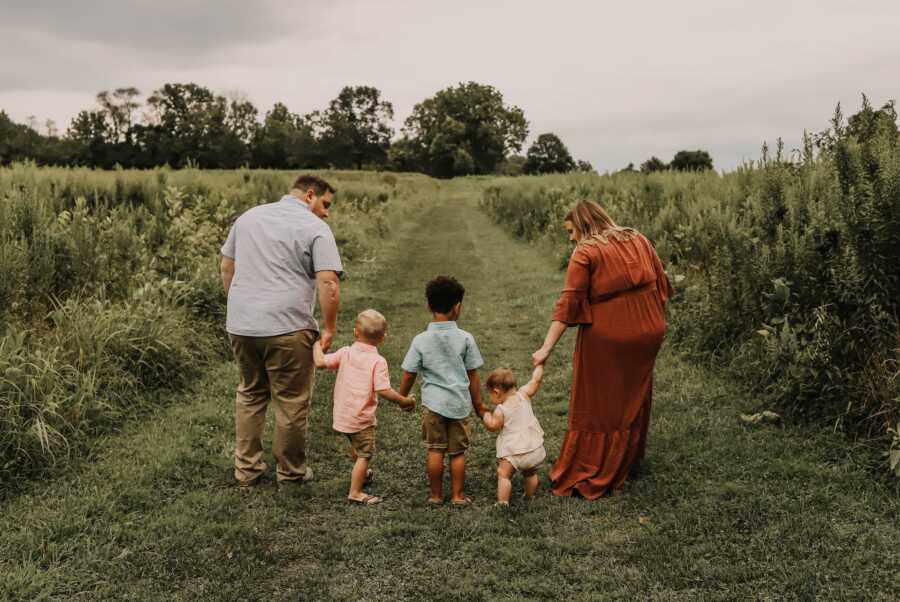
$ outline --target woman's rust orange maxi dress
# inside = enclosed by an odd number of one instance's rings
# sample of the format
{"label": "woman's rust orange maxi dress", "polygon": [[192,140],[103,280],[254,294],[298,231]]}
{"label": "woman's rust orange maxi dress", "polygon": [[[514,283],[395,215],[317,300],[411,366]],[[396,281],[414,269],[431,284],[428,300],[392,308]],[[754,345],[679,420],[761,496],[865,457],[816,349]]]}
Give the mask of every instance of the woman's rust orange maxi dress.
{"label": "woman's rust orange maxi dress", "polygon": [[654,248],[642,234],[626,232],[610,232],[607,241],[578,245],[570,260],[563,290],[551,319],[579,327],[575,350],[567,432],[559,455],[550,473],[553,494],[562,496],[577,494],[592,500],[623,486],[631,466],[643,457],[650,415],[654,364],[665,334],[665,305],[674,292]]}

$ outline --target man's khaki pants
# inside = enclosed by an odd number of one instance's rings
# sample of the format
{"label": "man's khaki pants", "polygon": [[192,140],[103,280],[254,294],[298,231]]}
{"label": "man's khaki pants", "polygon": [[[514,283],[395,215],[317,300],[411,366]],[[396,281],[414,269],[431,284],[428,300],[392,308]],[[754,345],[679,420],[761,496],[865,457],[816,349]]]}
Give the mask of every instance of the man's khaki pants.
{"label": "man's khaki pants", "polygon": [[289,334],[270,337],[253,337],[230,335],[231,345],[240,371],[240,383],[237,389],[235,408],[236,440],[234,476],[240,482],[251,482],[265,471],[266,465],[263,461],[262,438],[267,408],[271,399],[275,412],[273,444],[273,453],[277,462],[277,480],[282,481],[301,480],[306,474],[306,442],[308,426],[308,415],[315,370],[312,354],[312,347],[317,338],[317,332],[309,330],[301,330]]}

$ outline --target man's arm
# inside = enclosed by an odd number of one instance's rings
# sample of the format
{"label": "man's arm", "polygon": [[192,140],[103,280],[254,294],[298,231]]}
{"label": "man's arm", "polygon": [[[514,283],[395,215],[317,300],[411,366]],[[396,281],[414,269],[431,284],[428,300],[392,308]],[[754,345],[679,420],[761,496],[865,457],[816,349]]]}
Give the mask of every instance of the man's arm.
{"label": "man's arm", "polygon": [[399,394],[405,397],[409,396],[409,393],[413,386],[417,377],[417,373],[404,371],[403,374],[399,390]]}
{"label": "man's arm", "polygon": [[336,329],[336,324],[340,298],[340,288],[338,274],[334,271],[321,271],[316,273],[319,302],[324,324],[321,334],[322,349],[326,351],[330,348]]}
{"label": "man's arm", "polygon": [[470,381],[469,390],[474,410],[479,417],[483,416],[487,410],[481,400],[481,388],[480,377],[478,369],[468,370],[467,373]]}
{"label": "man's arm", "polygon": [[235,260],[231,257],[225,256],[223,255],[221,260],[220,267],[223,286],[226,296],[228,295],[235,271]]}

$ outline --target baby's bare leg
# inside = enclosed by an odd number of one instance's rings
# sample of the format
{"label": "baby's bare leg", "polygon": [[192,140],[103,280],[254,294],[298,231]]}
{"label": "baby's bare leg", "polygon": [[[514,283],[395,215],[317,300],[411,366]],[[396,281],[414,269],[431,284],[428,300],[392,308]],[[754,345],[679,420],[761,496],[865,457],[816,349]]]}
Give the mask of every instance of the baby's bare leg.
{"label": "baby's bare leg", "polygon": [[539,486],[539,478],[536,471],[533,470],[523,473],[525,494],[525,497],[529,499],[533,498]]}
{"label": "baby's bare leg", "polygon": [[510,500],[512,487],[511,479],[516,470],[511,463],[502,458],[498,463],[497,472],[498,481],[497,490],[497,502],[500,504],[508,504]]}
{"label": "baby's bare leg", "polygon": [[444,454],[443,450],[437,449],[429,449],[427,453],[426,467],[430,488],[430,500],[436,502],[443,502],[443,482]]}

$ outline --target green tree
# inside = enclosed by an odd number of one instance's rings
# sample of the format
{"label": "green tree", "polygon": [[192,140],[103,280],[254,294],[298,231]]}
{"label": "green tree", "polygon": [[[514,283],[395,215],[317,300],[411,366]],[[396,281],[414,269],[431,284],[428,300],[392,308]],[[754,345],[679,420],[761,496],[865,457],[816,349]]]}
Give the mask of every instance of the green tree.
{"label": "green tree", "polygon": [[153,93],[148,100],[152,125],[144,132],[143,141],[145,145],[159,149],[164,162],[177,167],[182,167],[192,160],[203,168],[235,168],[249,161],[249,144],[255,129],[256,109],[246,101],[234,101],[230,104],[223,96],[214,94],[207,88],[191,83],[185,84],[169,83]]}
{"label": "green tree", "polygon": [[498,175],[513,176],[520,176],[524,174],[524,168],[527,158],[521,155],[512,155],[507,157],[497,165],[496,172]]}
{"label": "green tree", "polygon": [[563,173],[575,170],[576,164],[566,146],[556,134],[550,133],[545,133],[540,135],[527,151],[524,169],[526,174]]}
{"label": "green tree", "polygon": [[897,137],[898,132],[896,107],[894,101],[887,102],[882,108],[877,110],[873,109],[865,93],[862,97],[862,106],[860,111],[849,118],[847,125],[847,133],[855,137],[859,142],[867,142],[880,134]]}
{"label": "green tree", "polygon": [[301,117],[293,113],[282,103],[276,103],[266,115],[262,125],[256,130],[252,144],[252,164],[256,167],[283,169],[319,167],[322,163],[321,153],[317,142],[313,134],[313,128]]}
{"label": "green tree", "polygon": [[587,173],[595,171],[591,163],[585,160],[578,160],[576,163],[576,171]]}
{"label": "green tree", "polygon": [[425,172],[438,177],[450,177],[474,173],[481,174],[493,173],[498,163],[510,153],[520,151],[528,132],[528,124],[521,109],[504,104],[502,94],[491,86],[469,82],[439,91],[434,96],[417,104],[405,122],[404,132],[406,136],[405,150],[411,153]]}
{"label": "green tree", "polygon": [[651,156],[651,158],[643,162],[640,166],[640,171],[643,173],[650,173],[667,170],[669,166],[656,156]]}
{"label": "green tree", "polygon": [[0,111],[0,165],[5,165],[17,161],[21,161],[34,158],[34,154],[39,134],[26,125],[16,123],[10,119],[5,111]]}
{"label": "green tree", "polygon": [[139,90],[133,87],[115,89],[113,92],[105,91],[98,93],[96,99],[101,108],[101,112],[107,120],[109,125],[109,131],[108,142],[113,143],[126,142],[130,143],[131,139],[135,113],[140,105],[135,99],[140,95]]}
{"label": "green tree", "polygon": [[394,115],[392,104],[381,99],[381,93],[377,88],[369,86],[349,86],[343,88],[337,97],[331,101],[327,109],[319,113],[311,114],[310,119],[317,129],[319,143],[328,163],[337,167],[361,169],[366,163],[382,167],[385,163],[393,131],[390,123]]}
{"label": "green tree", "polygon": [[393,141],[387,153],[386,165],[387,169],[394,171],[411,172],[423,172],[424,168],[420,162],[420,154],[418,149],[414,142],[404,135],[403,137]]}
{"label": "green tree", "polygon": [[90,166],[111,167],[109,148],[113,135],[105,115],[102,111],[94,110],[81,110],[72,121],[67,132],[67,138],[77,145],[79,162]]}
{"label": "green tree", "polygon": [[713,169],[713,161],[710,155],[707,151],[701,150],[690,151],[686,150],[681,150],[676,153],[669,166],[672,169],[678,171],[700,171]]}
{"label": "green tree", "polygon": [[258,111],[252,103],[241,97],[235,97],[227,101],[224,119],[224,128],[220,130],[220,134],[212,145],[211,159],[218,167],[231,169],[250,164],[251,159],[251,146],[256,131],[259,127],[258,118]]}

